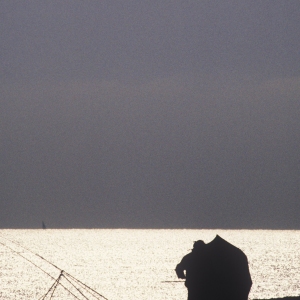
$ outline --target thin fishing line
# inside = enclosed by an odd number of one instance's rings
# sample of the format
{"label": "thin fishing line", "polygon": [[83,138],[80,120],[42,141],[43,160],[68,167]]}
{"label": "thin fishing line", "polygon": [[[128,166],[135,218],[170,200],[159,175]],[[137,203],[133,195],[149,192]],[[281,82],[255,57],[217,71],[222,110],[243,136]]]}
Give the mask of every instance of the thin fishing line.
{"label": "thin fishing line", "polygon": [[56,284],[58,279],[55,280],[55,281],[46,293],[45,295],[38,299],[40,300],[44,300],[45,298],[49,293],[55,285]]}
{"label": "thin fishing line", "polygon": [[58,277],[49,289],[44,296],[43,296],[38,300],[44,300],[48,294],[49,294],[52,289],[53,289],[53,291],[51,296],[51,298],[57,286],[58,282],[61,277],[61,272],[59,276],[60,277]]}
{"label": "thin fishing line", "polygon": [[51,265],[60,271],[62,271],[62,269],[61,269],[55,265],[51,262],[46,259],[40,255],[27,248],[21,244],[15,241],[11,240],[7,238],[2,235],[1,236],[1,237],[11,242],[12,243],[13,243],[20,247],[37,256]]}
{"label": "thin fishing line", "polygon": [[[81,293],[84,293],[80,291],[80,288],[82,288],[85,292],[90,294],[91,296],[96,298],[99,299],[98,297],[93,294],[90,288],[86,288],[86,287],[82,285],[78,282],[66,274],[65,273],[64,277],[71,285]],[[79,287],[76,287],[75,284],[76,283]],[[88,297],[86,296],[84,295],[84,297]],[[74,281],[71,281],[72,280]]]}
{"label": "thin fishing line", "polygon": [[81,289],[78,289],[65,275],[64,277],[78,292],[84,297],[84,298],[88,300],[88,298],[79,290]]}
{"label": "thin fishing line", "polygon": [[[1,242],[0,243],[1,244],[9,249],[13,252],[20,256],[24,259],[32,264],[46,274],[51,278],[54,280],[57,280],[54,277],[37,265],[25,257],[21,254],[10,247]],[[59,283],[60,285],[72,295],[76,298],[78,299],[78,297],[74,294],[66,287],[61,283]],[[60,269],[60,271],[64,271],[62,270]]]}
{"label": "thin fishing line", "polygon": [[49,300],[51,300],[57,287],[59,283],[59,280],[58,280],[55,285],[53,289],[52,293]]}
{"label": "thin fishing line", "polygon": [[108,299],[99,293],[95,290],[88,286],[84,283],[79,280],[70,274],[66,272],[64,272],[66,275],[70,277],[79,284],[83,286],[89,290],[94,292],[95,293],[99,296],[105,299],[105,300],[109,300]]}
{"label": "thin fishing line", "polygon": [[183,283],[186,281],[180,281],[176,280],[178,281],[175,280],[173,281],[161,281],[161,283]]}
{"label": "thin fishing line", "polygon": [[63,276],[63,272],[65,271],[61,270],[61,272],[58,278],[52,293],[50,297],[50,299],[51,299],[58,285],[60,285],[69,293],[77,299],[80,300],[80,298],[79,298],[69,289],[63,285],[60,281],[60,280]]}
{"label": "thin fishing line", "polygon": [[[61,271],[61,275],[64,272],[66,274],[70,277],[75,281],[83,286],[88,289],[92,291],[98,295],[106,300],[108,300],[108,299],[79,280],[75,278],[75,277],[68,273],[67,273],[46,259],[40,255],[36,253],[25,247],[19,243],[9,239],[0,234],[0,238],[1,237],[6,240],[11,242],[11,243],[15,244],[20,247],[37,256],[51,265],[57,269]],[[18,252],[13,249],[5,244],[1,242],[0,243],[5,247],[6,247],[32,264],[46,274],[51,278],[54,280],[56,280],[54,277],[37,265],[30,260],[25,257]],[[63,283],[58,282],[57,284],[59,284],[72,295],[77,299],[79,299],[76,295],[72,293],[69,289],[62,284]],[[67,279],[65,275],[64,277]]]}
{"label": "thin fishing line", "polygon": [[54,280],[55,280],[55,278],[47,272],[33,262],[24,256],[20,253],[10,247],[5,244],[1,242],[0,243],[1,244],[5,247],[6,247],[16,254],[23,258],[24,259],[32,264],[46,274]]}

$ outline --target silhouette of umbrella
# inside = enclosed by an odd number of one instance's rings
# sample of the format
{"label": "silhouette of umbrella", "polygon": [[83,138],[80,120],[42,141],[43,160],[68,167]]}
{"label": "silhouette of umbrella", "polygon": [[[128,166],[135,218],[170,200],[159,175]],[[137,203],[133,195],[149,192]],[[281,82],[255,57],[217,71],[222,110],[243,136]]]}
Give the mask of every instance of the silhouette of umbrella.
{"label": "silhouette of umbrella", "polygon": [[238,248],[229,243],[217,235],[214,240],[207,244],[204,256],[203,265],[205,293],[205,299],[216,300],[247,300],[252,284],[252,282],[249,270],[248,261],[246,255]]}

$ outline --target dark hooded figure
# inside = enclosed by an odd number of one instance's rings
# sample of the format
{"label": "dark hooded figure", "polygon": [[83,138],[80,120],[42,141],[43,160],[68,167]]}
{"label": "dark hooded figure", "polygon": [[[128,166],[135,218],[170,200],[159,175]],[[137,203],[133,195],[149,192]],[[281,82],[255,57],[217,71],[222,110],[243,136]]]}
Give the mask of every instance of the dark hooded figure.
{"label": "dark hooded figure", "polygon": [[247,257],[241,250],[226,241],[217,235],[213,241],[207,244],[202,241],[195,242],[192,252],[183,257],[182,261],[177,265],[176,270],[177,276],[182,279],[186,278],[186,286],[188,289],[188,300],[247,300],[251,288],[252,282],[249,270]]}
{"label": "dark hooded figure", "polygon": [[205,248],[205,243],[201,240],[194,242],[193,248],[191,252],[183,257],[180,263],[177,265],[175,270],[178,277],[182,279],[186,279],[185,284],[188,290],[188,300],[194,300],[203,299],[204,286],[204,272],[203,259]]}

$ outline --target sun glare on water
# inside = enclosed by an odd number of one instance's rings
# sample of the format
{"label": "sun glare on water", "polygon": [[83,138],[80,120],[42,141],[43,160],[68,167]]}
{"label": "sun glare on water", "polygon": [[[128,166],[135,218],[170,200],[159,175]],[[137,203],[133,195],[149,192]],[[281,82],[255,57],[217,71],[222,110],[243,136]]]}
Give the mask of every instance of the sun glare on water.
{"label": "sun glare on water", "polygon": [[[207,243],[214,239],[217,234],[244,251],[248,258],[253,283],[249,298],[254,299],[265,299],[279,297],[300,295],[300,261],[299,257],[300,249],[300,232],[296,231],[231,230],[128,230],[124,229],[114,230],[105,229],[75,230],[48,230],[0,230],[1,276],[1,285],[0,298],[4,300],[9,299],[27,300],[32,299],[41,299],[55,282],[62,270],[73,277],[75,281],[67,276],[60,278],[60,283],[72,291],[71,293],[59,284],[53,293],[52,299],[79,299],[84,299],[79,291],[85,288],[75,280],[82,282],[108,300],[159,299],[165,300],[186,299],[187,293],[184,283],[178,281],[174,269],[183,256],[189,252],[192,247],[193,241],[200,239]],[[102,299],[94,297],[91,293],[88,299]]]}

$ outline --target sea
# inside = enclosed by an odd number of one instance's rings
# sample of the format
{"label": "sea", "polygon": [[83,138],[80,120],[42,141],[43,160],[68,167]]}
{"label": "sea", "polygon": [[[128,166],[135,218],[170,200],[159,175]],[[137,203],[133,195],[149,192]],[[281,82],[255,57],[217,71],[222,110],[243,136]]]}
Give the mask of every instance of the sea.
{"label": "sea", "polygon": [[162,229],[158,230],[140,229],[24,229],[20,230],[12,229],[1,229],[0,234],[0,300],[13,299],[23,300],[42,299],[97,299],[120,300],[174,300],[187,299],[187,291],[183,281],[177,278],[174,269],[184,255],[190,252],[194,241],[202,240],[206,243],[211,241],[218,235],[240,249],[247,255],[253,284],[248,299],[266,299],[300,295],[300,231],[294,230],[201,230],[181,229],[175,230]]}

